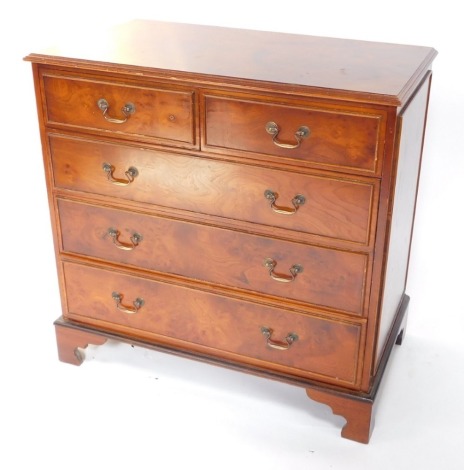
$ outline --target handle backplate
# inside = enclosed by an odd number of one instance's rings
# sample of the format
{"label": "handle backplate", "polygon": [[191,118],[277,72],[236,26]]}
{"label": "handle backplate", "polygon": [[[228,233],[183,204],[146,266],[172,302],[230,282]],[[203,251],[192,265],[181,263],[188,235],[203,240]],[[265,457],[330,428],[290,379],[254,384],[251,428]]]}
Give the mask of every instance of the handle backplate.
{"label": "handle backplate", "polygon": [[129,251],[134,250],[139,244],[143,238],[139,233],[135,232],[131,235],[130,239],[130,243],[123,242],[119,241],[120,231],[114,228],[109,228],[107,231],[108,235],[112,238],[113,243],[117,248],[122,250]]}
{"label": "handle backplate", "polygon": [[275,203],[278,197],[277,193],[269,189],[267,189],[264,193],[265,198],[269,201],[271,209],[276,213],[284,215],[292,215],[296,213],[301,205],[305,204],[306,199],[303,195],[299,194],[295,195],[292,201],[293,209],[281,207],[276,205]]}
{"label": "handle backplate", "polygon": [[295,149],[301,146],[302,140],[307,138],[310,134],[310,129],[306,126],[300,126],[294,134],[296,140],[296,144],[286,143],[278,140],[278,136],[280,129],[278,125],[275,122],[271,121],[265,125],[265,129],[272,137],[273,143],[277,146],[281,148],[290,149]]}
{"label": "handle backplate", "polygon": [[139,174],[137,168],[133,167],[134,166],[129,167],[127,171],[125,171],[125,175],[127,179],[123,179],[115,178],[113,174],[116,168],[111,164],[106,162],[102,166],[103,170],[107,175],[107,179],[113,184],[119,186],[127,186],[132,183]]}
{"label": "handle backplate", "polygon": [[127,314],[136,314],[144,304],[144,299],[137,297],[133,302],[133,307],[124,305],[122,303],[123,295],[117,292],[113,292],[112,297],[116,304],[116,307],[121,311]]}
{"label": "handle backplate", "polygon": [[97,106],[102,112],[104,119],[111,123],[120,124],[126,123],[130,116],[135,113],[135,105],[132,103],[127,103],[120,109],[125,117],[122,119],[111,117],[107,114],[110,106],[107,100],[101,97],[97,102]]}
{"label": "handle backplate", "polygon": [[270,328],[262,326],[261,328],[261,332],[266,339],[266,344],[271,348],[283,351],[283,350],[287,350],[291,347],[294,342],[298,340],[298,335],[295,333],[289,333],[284,339],[284,341],[273,340],[272,338],[273,330]]}
{"label": "handle backplate", "polygon": [[303,266],[296,264],[292,265],[290,269],[289,268],[290,275],[282,274],[278,274],[274,272],[275,267],[277,266],[277,262],[271,258],[267,258],[263,261],[263,265],[267,268],[269,272],[269,276],[276,281],[285,283],[289,283],[295,280],[298,274],[303,272]]}

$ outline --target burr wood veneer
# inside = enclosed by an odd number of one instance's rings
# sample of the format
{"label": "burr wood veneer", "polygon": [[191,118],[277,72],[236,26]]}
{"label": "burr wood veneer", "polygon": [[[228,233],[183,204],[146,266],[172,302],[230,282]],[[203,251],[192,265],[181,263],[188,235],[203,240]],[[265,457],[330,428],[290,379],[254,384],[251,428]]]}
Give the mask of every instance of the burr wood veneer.
{"label": "burr wood veneer", "polygon": [[60,360],[78,365],[83,361],[80,348],[115,339],[225,366],[302,386],[311,398],[325,403],[348,420],[341,435],[367,444],[372,428],[374,403],[393,345],[402,338],[408,303],[405,287],[433,58],[437,52],[430,48],[135,20],[82,44],[68,43],[47,52],[27,56],[33,68],[62,303],[62,315],[55,323]]}

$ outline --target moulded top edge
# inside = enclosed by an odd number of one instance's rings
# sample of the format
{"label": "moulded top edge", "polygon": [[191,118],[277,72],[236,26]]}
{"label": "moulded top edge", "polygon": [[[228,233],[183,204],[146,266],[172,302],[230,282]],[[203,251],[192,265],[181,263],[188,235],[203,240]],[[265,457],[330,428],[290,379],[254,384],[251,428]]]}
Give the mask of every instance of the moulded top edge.
{"label": "moulded top edge", "polygon": [[433,48],[427,47],[321,37],[292,34],[141,20],[136,20],[99,33],[97,37],[89,35],[84,42],[81,35],[78,41],[66,40],[60,41],[60,45],[43,52],[29,55],[24,59],[34,62],[66,66],[137,73],[144,75],[157,74],[175,74],[199,81],[226,82],[237,80],[252,84],[258,82],[312,90],[317,94],[326,95],[330,92],[339,97],[393,105],[402,105],[409,95],[411,87],[425,75],[437,53]]}

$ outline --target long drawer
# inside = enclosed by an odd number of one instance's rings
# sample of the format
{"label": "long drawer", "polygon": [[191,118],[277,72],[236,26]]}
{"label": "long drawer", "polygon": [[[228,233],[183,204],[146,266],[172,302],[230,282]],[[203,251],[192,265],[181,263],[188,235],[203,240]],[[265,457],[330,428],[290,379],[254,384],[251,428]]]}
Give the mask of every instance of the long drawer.
{"label": "long drawer", "polygon": [[385,115],[379,110],[330,108],[328,104],[324,107],[265,101],[265,97],[253,99],[244,96],[235,98],[217,95],[203,96],[204,136],[203,148],[213,152],[242,154],[258,158],[262,154],[269,156],[276,156],[289,163],[308,165],[332,169],[336,171],[354,171],[367,174],[379,175],[385,137]]}
{"label": "long drawer", "polygon": [[66,285],[66,317],[117,332],[170,345],[183,347],[226,359],[233,359],[243,363],[304,377],[351,385],[357,381],[359,359],[362,352],[364,322],[324,318],[313,315],[292,312],[221,296],[210,293],[132,276],[117,272],[71,263],[64,263],[64,277]]}
{"label": "long drawer", "polygon": [[136,202],[142,202],[235,220],[239,220],[368,245],[371,224],[375,223],[374,213],[378,196],[378,182],[360,178],[354,179],[302,174],[189,156],[177,155],[107,142],[71,138],[60,135],[49,135],[49,143],[53,168],[54,185],[58,188],[82,191],[87,193],[117,197]]}
{"label": "long drawer", "polygon": [[222,228],[84,203],[59,198],[57,202],[61,229],[63,251],[145,269],[177,275],[221,285],[304,302],[355,314],[362,314],[367,287],[368,254],[325,248],[270,238]]}
{"label": "long drawer", "polygon": [[70,75],[60,75],[45,72],[42,76],[42,85],[46,104],[45,119],[47,124],[81,131],[111,134],[124,138],[158,142],[164,144],[185,147],[196,147],[196,132],[194,114],[194,91],[189,89],[175,88],[169,89],[123,83],[108,82],[101,78],[88,78]]}

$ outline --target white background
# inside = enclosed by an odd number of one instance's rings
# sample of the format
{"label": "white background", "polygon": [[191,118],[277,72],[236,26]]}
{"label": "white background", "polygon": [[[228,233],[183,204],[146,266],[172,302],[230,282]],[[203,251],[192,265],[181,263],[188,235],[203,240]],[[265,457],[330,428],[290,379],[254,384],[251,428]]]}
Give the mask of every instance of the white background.
{"label": "white background", "polygon": [[[0,39],[2,64],[0,106],[1,159],[0,280],[0,468],[7,470],[40,468],[55,469],[201,468],[206,470],[257,469],[436,469],[458,470],[463,468],[464,381],[463,221],[464,158],[463,28],[456,1],[329,1],[201,1],[151,2],[147,0],[71,2],[44,0],[37,2],[2,2]],[[149,351],[111,343],[99,348],[87,348],[87,361],[79,368],[58,362],[52,323],[60,314],[60,310],[30,65],[21,58],[58,41],[65,33],[84,38],[89,31],[135,18],[142,18],[431,46],[438,50],[434,73],[408,287],[411,300],[406,342],[395,350],[379,406],[373,436],[368,447],[338,437],[344,419],[333,416],[328,407],[309,401],[301,389]]]}

